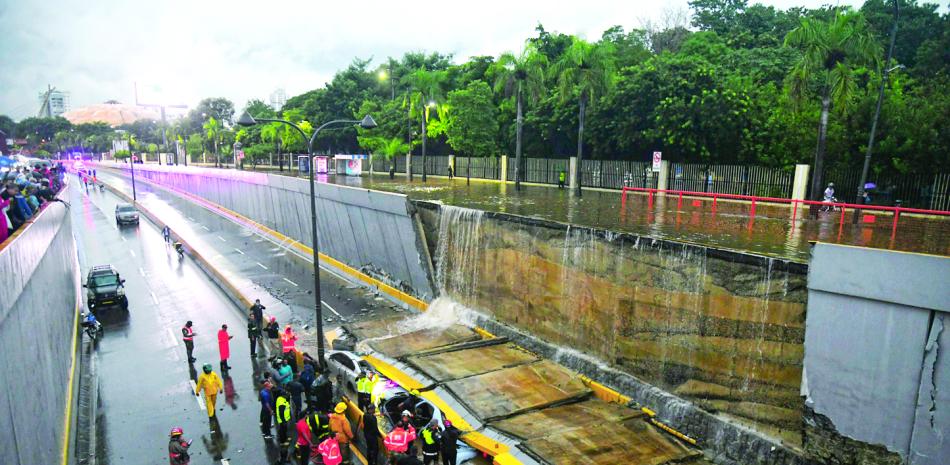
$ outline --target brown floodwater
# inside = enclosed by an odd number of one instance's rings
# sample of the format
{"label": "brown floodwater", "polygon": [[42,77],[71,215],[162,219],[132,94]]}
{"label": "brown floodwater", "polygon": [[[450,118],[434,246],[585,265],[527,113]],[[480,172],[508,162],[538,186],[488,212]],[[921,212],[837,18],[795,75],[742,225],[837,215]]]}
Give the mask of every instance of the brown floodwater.
{"label": "brown floodwater", "polygon": [[625,208],[621,208],[621,193],[616,191],[585,190],[580,199],[570,191],[550,186],[524,185],[519,193],[512,184],[472,179],[469,185],[464,178],[430,177],[425,184],[417,174],[411,182],[403,175],[391,180],[384,174],[357,176],[318,175],[318,181],[405,194],[411,199],[437,201],[461,207],[513,214],[578,225],[747,252],[805,262],[809,258],[810,242],[815,241],[950,256],[950,218],[904,214],[899,218],[897,229],[893,231],[893,216],[890,212],[870,215],[866,211],[859,224],[852,224],[852,211],[846,210],[843,223],[840,212],[812,212],[807,208],[798,208],[794,222],[791,206],[758,203],[754,218],[750,217],[750,203],[719,200],[714,210],[712,199],[683,198],[681,204],[676,196],[657,196],[651,208],[646,194],[629,193]]}

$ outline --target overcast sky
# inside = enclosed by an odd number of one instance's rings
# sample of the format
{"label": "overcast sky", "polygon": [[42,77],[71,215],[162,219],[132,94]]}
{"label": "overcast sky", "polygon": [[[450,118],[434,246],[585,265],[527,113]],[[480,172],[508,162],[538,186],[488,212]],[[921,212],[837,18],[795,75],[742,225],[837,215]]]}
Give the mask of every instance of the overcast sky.
{"label": "overcast sky", "polygon": [[[200,1],[188,0],[0,0],[0,112],[18,119],[35,114],[39,107],[37,94],[49,85],[71,92],[72,108],[111,99],[134,102],[133,83],[138,82],[140,101],[195,104],[203,97],[225,96],[240,110],[249,98],[266,98],[275,88],[285,88],[289,97],[323,85],[335,72],[350,63],[354,57],[373,58],[377,62],[413,49],[454,54],[457,62],[474,55],[496,55],[507,50],[518,50],[540,21],[548,31],[557,31],[596,40],[606,28],[618,24],[627,29],[640,27],[646,19],[660,23],[665,11],[686,11],[687,0],[568,0],[381,1],[261,0]],[[797,5],[812,7],[830,3],[859,5],[861,1],[835,0],[778,0],[762,2],[782,9]]]}

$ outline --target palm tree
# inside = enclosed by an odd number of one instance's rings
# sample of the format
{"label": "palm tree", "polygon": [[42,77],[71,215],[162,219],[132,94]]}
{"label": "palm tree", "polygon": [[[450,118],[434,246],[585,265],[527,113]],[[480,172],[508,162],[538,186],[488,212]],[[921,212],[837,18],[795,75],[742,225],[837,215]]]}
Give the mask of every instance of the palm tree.
{"label": "palm tree", "polygon": [[501,55],[495,65],[495,88],[497,92],[504,92],[507,97],[514,93],[516,101],[516,140],[515,151],[516,155],[515,166],[515,183],[516,191],[520,189],[520,184],[523,174],[521,169],[523,122],[523,102],[524,94],[527,93],[530,100],[535,103],[544,89],[544,75],[543,70],[547,63],[546,56],[538,52],[535,46],[529,43],[518,56],[508,52]]}
{"label": "palm tree", "polygon": [[398,137],[396,137],[389,139],[380,139],[377,149],[384,156],[391,161],[390,180],[394,178],[395,168],[395,157],[402,153],[406,153],[409,149],[409,144]]}
{"label": "palm tree", "polygon": [[842,108],[857,90],[854,70],[860,67],[869,66],[878,67],[881,47],[868,29],[864,17],[859,12],[845,11],[837,13],[831,22],[810,18],[803,18],[798,26],[786,35],[785,45],[799,49],[802,53],[788,76],[788,91],[793,101],[802,101],[809,93],[809,84],[817,81],[820,87],[821,110],[810,197],[816,199],[820,198],[822,190],[823,161],[825,154],[828,120],[832,103]]}
{"label": "palm tree", "polygon": [[208,121],[205,122],[202,127],[206,132],[208,138],[212,140],[213,144],[215,159],[215,167],[218,167],[220,162],[218,155],[218,135],[221,129],[220,124],[214,117],[209,117]]}
{"label": "palm tree", "polygon": [[556,76],[562,101],[577,94],[579,100],[577,154],[577,196],[582,196],[581,184],[584,124],[587,106],[600,94],[605,92],[613,85],[614,71],[614,65],[611,46],[607,43],[592,44],[578,38],[574,38],[572,43],[552,69],[552,76]]}
{"label": "palm tree", "polygon": [[444,71],[431,71],[420,68],[403,78],[403,83],[408,84],[411,90],[411,100],[410,113],[419,115],[421,120],[422,136],[422,154],[423,160],[422,181],[426,182],[427,169],[426,165],[427,155],[426,151],[427,135],[426,125],[430,110],[442,96],[442,85],[446,78]]}

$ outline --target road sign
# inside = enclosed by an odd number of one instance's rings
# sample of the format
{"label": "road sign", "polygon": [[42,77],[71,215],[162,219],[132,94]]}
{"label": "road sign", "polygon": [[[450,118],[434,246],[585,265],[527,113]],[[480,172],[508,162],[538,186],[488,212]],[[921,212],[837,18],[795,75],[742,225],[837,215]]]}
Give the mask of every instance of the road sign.
{"label": "road sign", "polygon": [[238,150],[237,153],[237,157],[239,160],[243,160],[245,158],[245,154],[243,150]]}
{"label": "road sign", "polygon": [[657,172],[661,171],[662,157],[662,153],[658,151],[654,151],[652,159],[652,171]]}

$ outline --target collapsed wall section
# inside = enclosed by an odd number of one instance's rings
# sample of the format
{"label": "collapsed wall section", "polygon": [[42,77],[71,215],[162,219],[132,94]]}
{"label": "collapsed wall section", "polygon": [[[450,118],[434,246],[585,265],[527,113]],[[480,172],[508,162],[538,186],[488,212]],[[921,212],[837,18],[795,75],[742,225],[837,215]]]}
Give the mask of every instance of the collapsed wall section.
{"label": "collapsed wall section", "polygon": [[[806,291],[806,267],[798,263],[491,212],[485,212],[416,201],[427,237],[438,237],[432,252],[437,284],[442,292],[496,321],[554,347],[554,354],[540,346],[525,346],[564,363],[566,358],[585,359],[601,373],[613,371],[638,379],[693,403],[667,415],[683,419],[677,426],[688,428],[713,444],[716,434],[726,438],[741,434],[720,425],[736,421],[795,450],[801,445],[803,404],[799,393],[802,369]],[[760,451],[733,451],[731,459],[753,464]],[[764,455],[760,463],[779,463],[775,457]],[[710,415],[695,415],[695,405]],[[664,402],[672,406],[675,401],[671,395]],[[627,385],[617,377],[616,387]],[[715,447],[736,447],[720,443]]]}
{"label": "collapsed wall section", "polygon": [[65,203],[55,202],[48,206],[0,249],[0,268],[3,278],[0,290],[0,374],[0,428],[7,439],[0,449],[0,464],[49,464],[61,462],[65,445],[63,441],[75,351],[79,272],[70,218]]}

